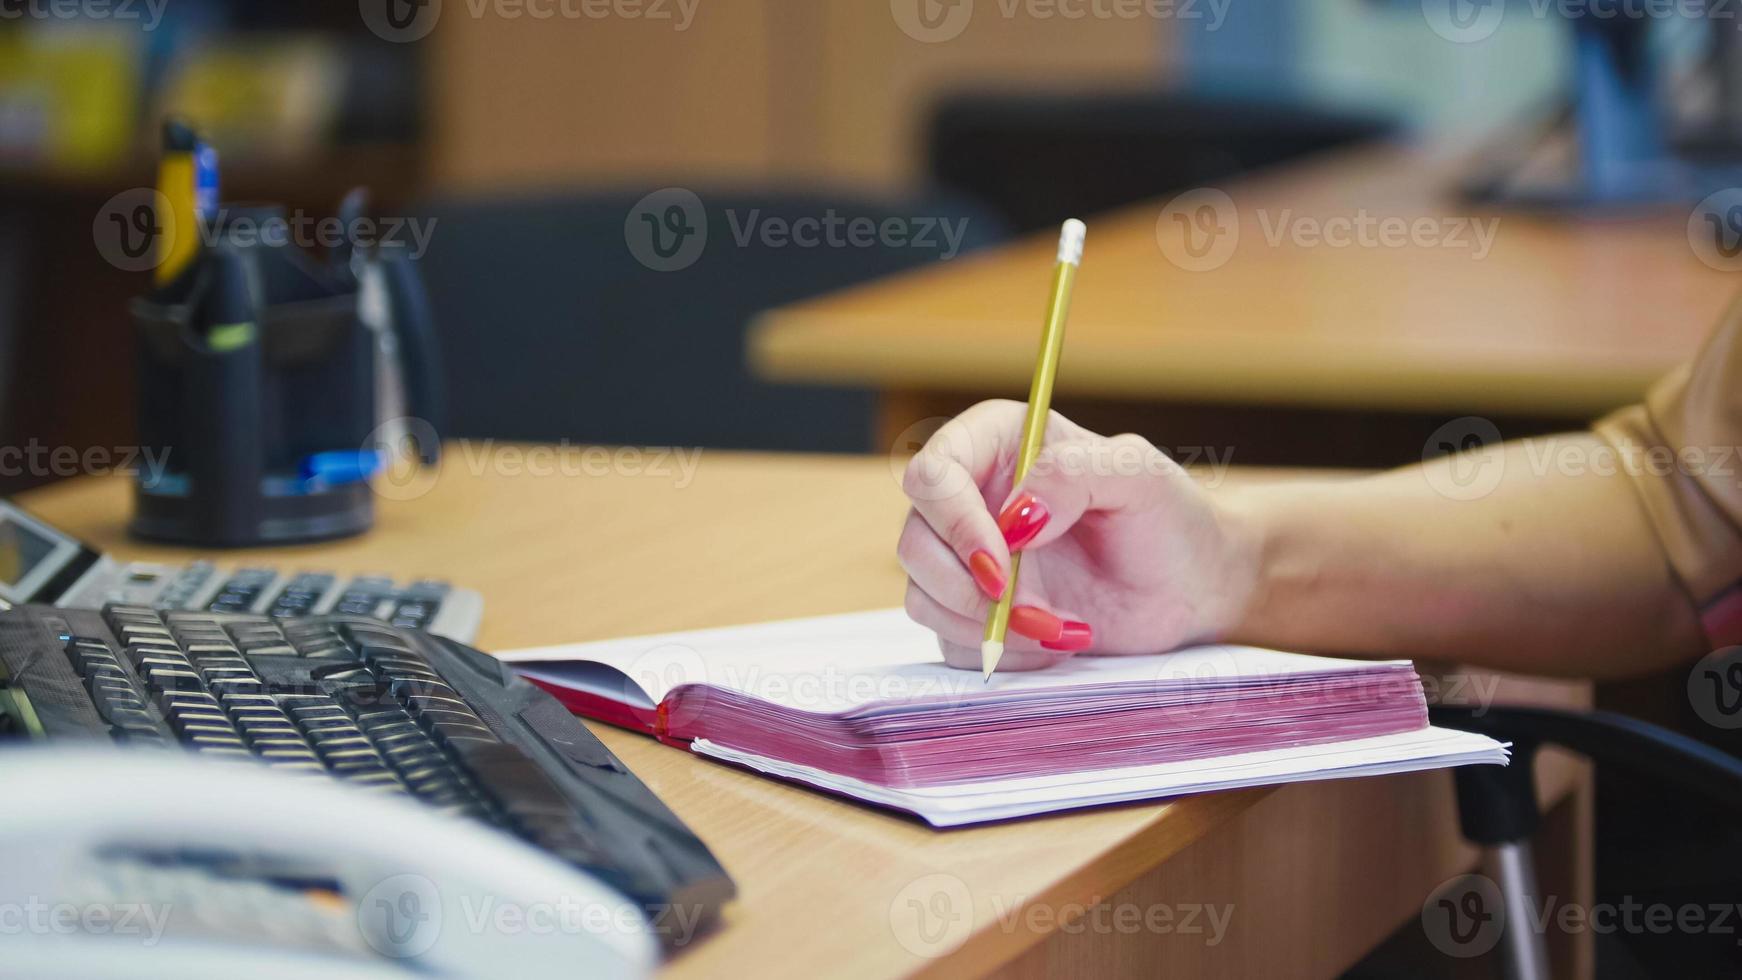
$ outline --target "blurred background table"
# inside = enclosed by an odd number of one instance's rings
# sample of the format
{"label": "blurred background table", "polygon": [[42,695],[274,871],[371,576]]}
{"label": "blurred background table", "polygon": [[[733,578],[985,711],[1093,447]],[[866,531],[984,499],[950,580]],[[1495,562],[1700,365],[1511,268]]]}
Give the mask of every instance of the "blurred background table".
{"label": "blurred background table", "polygon": [[[1057,391],[1059,408],[1097,428],[1140,431],[1165,447],[1223,446],[1257,463],[1388,465],[1419,454],[1429,433],[1448,418],[1475,414],[1496,421],[1505,436],[1573,426],[1638,398],[1653,379],[1693,353],[1735,292],[1734,277],[1703,264],[1693,248],[1686,208],[1657,209],[1603,219],[1474,210],[1451,196],[1461,165],[1422,150],[1387,145],[1275,170],[1225,184],[1222,198],[1188,198],[1197,241],[1187,242],[1166,197],[1092,218]],[[765,379],[865,385],[881,393],[880,438],[888,446],[917,419],[950,415],[984,396],[1024,397],[1056,238],[1051,233],[767,312],[753,330],[748,357]],[[1435,235],[1392,246],[1378,237],[1341,247],[1312,237],[1330,221],[1426,221]]]}

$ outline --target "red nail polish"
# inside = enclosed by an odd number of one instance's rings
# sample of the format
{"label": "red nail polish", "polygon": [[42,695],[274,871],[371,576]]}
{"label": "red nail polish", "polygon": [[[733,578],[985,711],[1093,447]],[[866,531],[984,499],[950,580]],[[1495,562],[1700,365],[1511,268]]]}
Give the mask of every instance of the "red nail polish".
{"label": "red nail polish", "polygon": [[1041,531],[1050,519],[1050,513],[1046,506],[1030,494],[1024,493],[1012,502],[999,516],[998,525],[1010,550],[1019,550],[1033,540]]}
{"label": "red nail polish", "polygon": [[1017,606],[1011,610],[1009,628],[1020,635],[1040,641],[1044,644],[1057,641],[1061,638],[1065,622],[1055,615],[1033,606]]}
{"label": "red nail polish", "polygon": [[1042,647],[1051,650],[1073,652],[1081,652],[1090,648],[1094,643],[1093,629],[1089,624],[1075,621],[1063,622],[1060,634],[1055,641],[1042,641]]}
{"label": "red nail polish", "polygon": [[1001,598],[1006,586],[1006,577],[991,554],[984,550],[978,550],[971,555],[968,563],[971,574],[977,586],[993,601]]}

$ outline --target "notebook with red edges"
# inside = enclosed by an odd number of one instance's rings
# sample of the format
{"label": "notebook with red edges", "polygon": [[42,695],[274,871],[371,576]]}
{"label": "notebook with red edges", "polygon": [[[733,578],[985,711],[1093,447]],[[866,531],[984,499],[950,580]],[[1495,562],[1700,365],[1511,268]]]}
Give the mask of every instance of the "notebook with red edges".
{"label": "notebook with red edges", "polygon": [[1101,773],[1131,799],[1261,781],[1275,782],[1505,759],[1498,742],[1429,728],[1420,681],[1411,664],[1309,657],[1244,647],[1216,646],[1146,657],[1080,656],[1046,672],[997,674],[991,682],[942,664],[933,636],[894,610],[509,652],[501,656],[575,712],[741,765],[939,820],[934,797],[948,797],[957,822],[973,822],[977,795],[996,811],[1039,812],[1101,802],[1109,787],[1084,778]]}

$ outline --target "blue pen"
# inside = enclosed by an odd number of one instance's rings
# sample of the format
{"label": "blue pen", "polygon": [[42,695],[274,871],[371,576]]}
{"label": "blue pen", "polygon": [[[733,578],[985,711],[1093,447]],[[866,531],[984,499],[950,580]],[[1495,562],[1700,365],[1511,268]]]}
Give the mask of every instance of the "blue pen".
{"label": "blue pen", "polygon": [[217,213],[220,200],[220,183],[217,151],[204,141],[198,141],[193,155],[195,174],[195,213],[201,220]]}
{"label": "blue pen", "polygon": [[367,481],[383,468],[382,454],[373,450],[345,450],[314,453],[304,458],[300,465],[300,474],[306,482],[334,486]]}

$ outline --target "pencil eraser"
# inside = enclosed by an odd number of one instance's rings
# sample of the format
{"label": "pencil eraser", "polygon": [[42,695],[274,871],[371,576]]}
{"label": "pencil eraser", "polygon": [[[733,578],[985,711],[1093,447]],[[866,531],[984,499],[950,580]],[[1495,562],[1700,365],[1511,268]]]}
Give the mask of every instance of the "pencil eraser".
{"label": "pencil eraser", "polygon": [[1081,220],[1072,218],[1064,222],[1059,243],[1058,261],[1080,266],[1083,255],[1086,232],[1086,225]]}

